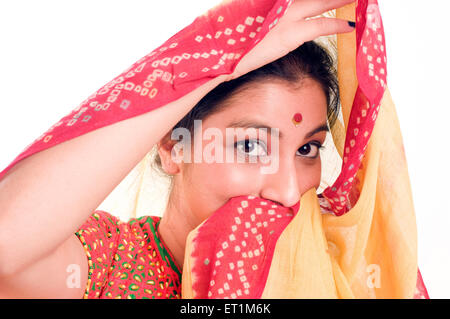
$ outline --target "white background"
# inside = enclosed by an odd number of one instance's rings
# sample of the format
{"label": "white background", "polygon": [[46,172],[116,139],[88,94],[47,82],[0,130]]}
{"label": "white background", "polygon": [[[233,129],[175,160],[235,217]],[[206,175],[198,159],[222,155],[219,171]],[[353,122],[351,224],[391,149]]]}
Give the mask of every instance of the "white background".
{"label": "white background", "polygon": [[[216,4],[219,0],[177,0],[155,1],[80,0],[76,1],[46,0],[0,1],[0,170],[7,166],[25,147],[78,105],[86,98],[142,57],[163,43],[174,34],[189,24],[199,15]],[[450,103],[448,99],[450,73],[448,27],[450,3],[446,0],[379,0],[386,36],[386,45],[388,56],[388,85],[396,105],[404,140],[415,204],[419,238],[419,265],[431,298],[450,298],[450,274],[450,207],[447,187],[450,177],[448,166]]]}

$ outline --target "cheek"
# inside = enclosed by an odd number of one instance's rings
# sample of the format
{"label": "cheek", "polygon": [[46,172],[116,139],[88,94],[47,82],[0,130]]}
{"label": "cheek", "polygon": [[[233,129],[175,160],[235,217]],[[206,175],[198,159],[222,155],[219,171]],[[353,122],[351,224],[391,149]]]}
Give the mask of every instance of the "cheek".
{"label": "cheek", "polygon": [[[254,177],[256,168],[250,168],[248,164],[225,163],[197,163],[190,167],[190,171],[185,182],[186,195],[189,199],[190,208],[200,220],[206,219],[215,211],[226,203],[230,198],[254,192],[254,189],[258,184]],[[253,175],[253,179],[248,177]]]}
{"label": "cheek", "polygon": [[239,196],[256,192],[259,184],[258,180],[259,176],[259,166],[254,164],[250,164],[246,163],[242,164],[235,163],[237,164],[227,164],[223,165],[221,175],[222,173],[222,190],[227,198],[228,199],[232,197]]}
{"label": "cheek", "polygon": [[302,166],[298,168],[298,172],[304,172],[298,174],[298,182],[300,194],[302,195],[309,190],[314,187],[319,188],[321,180],[321,161],[319,160],[312,165],[299,165]]}
{"label": "cheek", "polygon": [[254,178],[248,178],[252,176],[256,176],[254,173],[255,170],[247,164],[225,163],[210,163],[212,164],[201,163],[196,169],[197,172],[195,177],[201,185],[202,191],[206,194],[208,194],[217,200],[224,201],[226,202],[229,198],[248,193],[252,191],[251,185],[257,185]]}

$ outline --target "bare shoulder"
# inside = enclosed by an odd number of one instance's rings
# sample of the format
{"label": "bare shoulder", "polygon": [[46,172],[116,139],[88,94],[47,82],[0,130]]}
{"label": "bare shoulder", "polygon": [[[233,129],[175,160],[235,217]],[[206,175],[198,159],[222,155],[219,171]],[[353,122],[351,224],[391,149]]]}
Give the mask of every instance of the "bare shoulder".
{"label": "bare shoulder", "polygon": [[73,234],[50,254],[34,262],[28,267],[16,273],[0,279],[0,298],[74,298],[78,299],[83,297],[88,277],[88,263],[86,254],[82,244],[77,236]]}

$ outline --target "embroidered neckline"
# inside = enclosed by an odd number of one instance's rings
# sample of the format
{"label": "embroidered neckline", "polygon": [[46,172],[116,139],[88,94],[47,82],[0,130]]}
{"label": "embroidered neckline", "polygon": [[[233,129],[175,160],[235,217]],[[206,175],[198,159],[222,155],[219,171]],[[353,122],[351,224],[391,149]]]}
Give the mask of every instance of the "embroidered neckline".
{"label": "embroidered neckline", "polygon": [[173,256],[170,251],[166,246],[163,241],[160,237],[157,231],[162,218],[154,216],[156,217],[151,216],[153,223],[150,223],[150,228],[152,232],[160,254],[165,261],[169,264],[172,269],[179,277],[181,283],[181,278],[182,274],[175,261],[174,260]]}

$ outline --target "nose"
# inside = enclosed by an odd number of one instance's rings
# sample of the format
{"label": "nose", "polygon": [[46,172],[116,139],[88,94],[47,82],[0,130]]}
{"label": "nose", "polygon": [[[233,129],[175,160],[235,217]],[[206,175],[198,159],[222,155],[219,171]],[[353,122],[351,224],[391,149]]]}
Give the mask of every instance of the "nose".
{"label": "nose", "polygon": [[265,174],[264,182],[261,191],[260,197],[270,200],[280,205],[287,207],[293,207],[300,201],[300,192],[295,164],[292,160],[282,162],[280,161],[278,169],[274,174]]}

